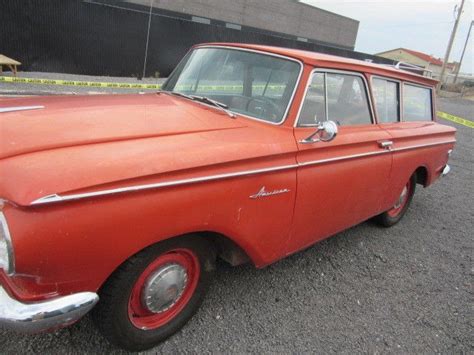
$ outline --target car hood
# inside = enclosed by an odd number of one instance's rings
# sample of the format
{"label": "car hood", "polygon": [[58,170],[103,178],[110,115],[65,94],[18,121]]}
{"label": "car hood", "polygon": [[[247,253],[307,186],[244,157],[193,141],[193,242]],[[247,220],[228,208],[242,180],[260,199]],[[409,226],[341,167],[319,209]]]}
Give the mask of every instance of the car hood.
{"label": "car hood", "polygon": [[0,159],[28,153],[81,145],[147,138],[237,128],[242,126],[216,110],[184,99],[170,96],[166,94],[149,94],[145,95],[116,95],[40,97],[19,99],[8,99],[0,100],[0,108],[40,106],[44,108],[0,113]]}
{"label": "car hood", "polygon": [[200,169],[211,169],[227,162],[261,156],[263,147],[273,152],[275,143],[271,138],[262,143],[261,130],[246,119],[233,119],[215,108],[161,93],[160,94],[74,97],[42,97],[0,100],[0,108],[41,105],[42,109],[0,113],[0,197],[22,206],[27,206],[37,199],[53,194],[104,188],[181,177]]}

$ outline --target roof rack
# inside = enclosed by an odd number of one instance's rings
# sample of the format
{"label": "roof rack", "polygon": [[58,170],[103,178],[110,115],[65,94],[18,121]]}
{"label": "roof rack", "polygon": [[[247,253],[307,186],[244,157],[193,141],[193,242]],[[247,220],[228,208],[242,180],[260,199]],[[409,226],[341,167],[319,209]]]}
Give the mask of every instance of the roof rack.
{"label": "roof rack", "polygon": [[404,70],[408,71],[413,72],[420,75],[432,78],[433,77],[433,73],[432,71],[422,67],[413,64],[400,61],[393,65],[389,64],[382,64],[386,66],[393,67],[399,70]]}

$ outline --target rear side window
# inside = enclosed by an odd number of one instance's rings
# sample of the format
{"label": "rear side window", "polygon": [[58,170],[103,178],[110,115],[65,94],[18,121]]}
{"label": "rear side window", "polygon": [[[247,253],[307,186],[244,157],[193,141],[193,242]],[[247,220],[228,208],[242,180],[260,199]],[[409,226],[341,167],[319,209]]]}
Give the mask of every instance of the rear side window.
{"label": "rear side window", "polygon": [[379,123],[387,123],[396,122],[400,121],[400,100],[399,96],[400,90],[399,91],[400,84],[396,82],[378,78],[374,78],[372,82],[372,86],[374,94],[375,104],[376,109]]}
{"label": "rear side window", "polygon": [[408,84],[404,84],[403,95],[403,121],[432,121],[432,94],[431,89],[427,88],[420,87]]}
{"label": "rear side window", "polygon": [[363,80],[359,75],[316,72],[313,75],[304,100],[298,123],[299,127],[312,125],[327,120],[331,120],[342,126],[370,124],[372,123],[366,88]]}

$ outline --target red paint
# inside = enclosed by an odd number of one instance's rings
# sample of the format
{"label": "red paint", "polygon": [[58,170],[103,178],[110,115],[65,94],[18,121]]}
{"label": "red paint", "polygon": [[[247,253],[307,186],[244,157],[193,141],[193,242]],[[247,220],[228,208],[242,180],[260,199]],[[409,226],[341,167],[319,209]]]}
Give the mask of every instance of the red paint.
{"label": "red paint", "polygon": [[[236,177],[173,187],[91,198],[73,202],[30,207],[32,201],[50,194],[71,194],[283,166],[296,166],[307,162],[382,151],[378,141],[392,139],[394,148],[433,144],[454,140],[455,129],[435,122],[407,122],[388,124],[375,124],[342,128],[333,142],[303,145],[298,142],[312,133],[313,128],[294,128],[309,76],[314,67],[361,72],[369,79],[371,75],[380,75],[434,87],[434,80],[389,68],[354,60],[295,50],[249,45],[223,44],[229,46],[265,51],[298,59],[304,64],[303,74],[285,122],[278,127],[237,115],[236,120],[219,111],[181,98],[160,94],[74,97],[41,97],[0,100],[0,107],[44,105],[44,110],[14,112],[1,115],[0,164],[0,197],[9,200],[3,211],[8,221],[15,251],[16,275],[12,277],[0,276],[10,293],[24,300],[40,299],[84,291],[97,291],[120,264],[146,247],[173,237],[196,232],[215,232],[229,238],[242,248],[257,267],[262,267],[393,207],[410,177],[420,166],[427,170],[427,187],[437,179],[448,158],[447,153],[454,143],[331,162],[254,175]],[[251,199],[264,185],[267,191],[286,189],[290,192],[258,199]]]}

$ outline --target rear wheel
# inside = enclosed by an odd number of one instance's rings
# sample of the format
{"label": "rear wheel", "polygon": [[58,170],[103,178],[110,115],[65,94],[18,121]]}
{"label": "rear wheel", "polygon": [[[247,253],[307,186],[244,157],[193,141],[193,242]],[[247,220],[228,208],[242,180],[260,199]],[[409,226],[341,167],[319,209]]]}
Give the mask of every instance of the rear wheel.
{"label": "rear wheel", "polygon": [[393,207],[387,211],[375,217],[375,221],[379,224],[385,227],[390,227],[394,225],[400,221],[405,214],[412,200],[413,196],[415,192],[416,184],[416,175],[412,175],[412,176],[405,186],[403,188],[397,201]]}
{"label": "rear wheel", "polygon": [[198,237],[189,236],[163,242],[147,249],[134,256],[124,263],[119,269],[106,283],[100,293],[101,300],[93,312],[93,318],[99,329],[110,342],[126,350],[139,351],[148,349],[156,345],[178,331],[192,316],[197,310],[208,288],[214,261],[212,246]]}

